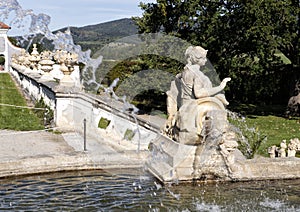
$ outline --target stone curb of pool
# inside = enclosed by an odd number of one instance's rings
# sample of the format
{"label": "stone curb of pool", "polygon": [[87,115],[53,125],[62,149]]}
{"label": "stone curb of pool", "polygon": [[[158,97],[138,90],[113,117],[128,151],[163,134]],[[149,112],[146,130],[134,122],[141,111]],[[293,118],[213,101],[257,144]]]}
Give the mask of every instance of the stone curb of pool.
{"label": "stone curb of pool", "polygon": [[3,160],[0,164],[0,178],[15,177],[13,176],[31,175],[45,173],[65,171],[95,170],[106,170],[130,168],[139,168],[143,167],[147,154],[143,152],[138,153],[135,151],[118,150],[114,149],[105,143],[97,141],[94,139],[89,139],[89,149],[86,151],[80,150],[74,146],[74,139],[70,140],[70,134],[67,136],[63,136],[64,140],[61,145],[66,143],[74,150],[66,152],[61,152],[54,154],[49,153],[49,154],[40,155],[33,153],[29,156],[22,158],[15,157],[8,160]]}

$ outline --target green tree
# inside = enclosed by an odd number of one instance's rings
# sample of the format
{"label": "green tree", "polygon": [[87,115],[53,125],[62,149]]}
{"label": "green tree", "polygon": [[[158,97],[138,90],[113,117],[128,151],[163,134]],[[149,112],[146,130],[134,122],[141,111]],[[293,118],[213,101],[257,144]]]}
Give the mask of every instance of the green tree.
{"label": "green tree", "polygon": [[33,50],[33,44],[36,44],[37,51],[40,53],[46,50],[47,50],[43,45],[42,43],[32,43],[28,49],[28,51],[30,54]]}
{"label": "green tree", "polygon": [[8,37],[8,38],[12,45],[13,44],[15,46],[20,47],[20,46],[17,39],[14,37]]}
{"label": "green tree", "polygon": [[289,75],[287,69],[283,69],[285,63],[278,54],[284,53],[290,60],[293,67],[299,67],[299,1],[291,0],[286,0],[282,1],[276,0],[257,0],[249,1],[237,0],[233,1],[199,0],[157,0],[157,3],[141,3],[140,6],[144,13],[142,17],[134,19],[139,27],[139,33],[145,33],[164,32],[181,38],[186,40],[194,45],[199,45],[209,50],[208,57],[222,78],[229,76],[233,78],[233,82],[229,84],[229,96],[231,100],[256,103],[260,101],[267,103],[273,102],[282,82],[281,79]]}
{"label": "green tree", "polygon": [[2,55],[0,55],[0,65],[4,65],[5,63],[5,57]]}

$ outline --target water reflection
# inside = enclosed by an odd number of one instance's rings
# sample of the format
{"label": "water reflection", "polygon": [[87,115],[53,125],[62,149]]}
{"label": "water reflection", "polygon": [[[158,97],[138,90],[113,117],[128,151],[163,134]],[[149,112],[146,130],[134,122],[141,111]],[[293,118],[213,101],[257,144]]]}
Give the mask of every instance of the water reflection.
{"label": "water reflection", "polygon": [[162,186],[152,177],[144,173],[132,172],[128,170],[120,170],[109,173],[101,171],[60,173],[1,180],[0,191],[0,210],[37,211],[300,211],[300,180],[278,181],[268,181],[244,183],[221,183],[215,184],[207,183],[166,186]]}

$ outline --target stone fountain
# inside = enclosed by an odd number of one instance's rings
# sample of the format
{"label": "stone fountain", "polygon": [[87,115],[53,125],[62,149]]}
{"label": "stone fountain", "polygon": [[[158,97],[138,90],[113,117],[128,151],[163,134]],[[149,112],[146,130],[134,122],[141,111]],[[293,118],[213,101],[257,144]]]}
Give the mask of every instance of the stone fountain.
{"label": "stone fountain", "polygon": [[[196,180],[239,181],[253,180],[282,179],[300,178],[300,158],[295,158],[295,146],[299,144],[294,140],[290,147],[289,157],[276,157],[271,158],[257,157],[253,159],[247,159],[238,148],[238,140],[235,132],[231,130],[230,125],[227,119],[227,112],[224,108],[228,103],[222,91],[231,78],[225,78],[219,86],[213,87],[211,81],[200,69],[206,62],[206,50],[198,46],[191,46],[186,51],[187,64],[182,73],[178,74],[175,80],[171,82],[171,87],[167,94],[168,119],[160,136],[150,143],[149,147],[151,152],[151,156],[147,163],[148,170],[162,182],[192,181]],[[284,155],[285,149],[281,149],[281,155]]]}
{"label": "stone fountain", "polygon": [[[208,94],[199,96],[189,90],[190,83],[183,84],[183,82],[189,82],[189,74],[185,74],[179,75],[173,83],[168,95],[169,109],[168,107],[169,117],[163,132],[151,144],[152,152],[152,157],[148,164],[149,171],[159,178],[162,182],[167,182],[175,180],[186,181],[201,179],[242,180],[292,178],[299,177],[299,160],[294,157],[246,160],[236,148],[237,144],[235,134],[227,129],[227,124],[226,113],[224,105],[227,104],[221,91],[220,87],[216,88],[217,92],[207,93]],[[186,202],[189,204],[199,206],[206,204],[198,200],[203,200],[203,194],[208,192],[206,190],[202,190],[197,186],[196,193],[202,195],[198,197],[191,196],[189,191],[185,201],[180,200],[180,204]],[[23,202],[18,200],[18,196],[20,196],[23,201],[24,195],[14,195],[9,193],[12,197],[11,201],[5,197],[4,205],[9,202],[9,210],[16,206],[14,202]],[[238,200],[237,204],[242,206],[241,210],[248,208],[253,208],[253,203],[258,202],[257,199],[250,201],[246,198],[247,204],[245,208],[245,202],[241,202],[238,194],[234,200]],[[61,72],[68,65],[64,62],[61,71],[58,64],[54,64],[54,70],[49,72],[57,71],[56,79],[61,80],[64,76]],[[216,198],[210,198],[216,193],[220,195],[219,199],[223,199],[224,195],[229,196],[225,189],[223,191],[216,187],[215,192],[208,198],[213,200],[214,205],[217,201]],[[24,67],[29,69],[30,64],[24,65],[24,62],[19,63],[18,58],[13,58],[12,66],[16,67],[22,71]],[[191,59],[187,67],[199,73],[196,53],[195,58]],[[125,195],[117,196],[122,197],[131,203],[130,208],[136,204],[141,211],[141,205],[135,203],[144,203],[144,200],[138,201],[135,197],[133,201]],[[44,21],[42,14],[36,15],[31,16],[33,24],[38,24]],[[35,198],[32,207],[35,208],[38,204],[44,206],[44,203],[49,201],[42,198]],[[148,210],[160,210],[153,206],[155,199],[161,199],[154,192],[152,196],[157,198],[150,200],[151,204]],[[100,202],[98,196],[91,190],[87,190],[91,197],[97,196],[97,202],[93,198],[91,203]],[[64,186],[66,192],[73,191],[81,191],[82,187],[74,189],[68,186]],[[136,192],[132,192],[132,187],[126,186],[131,189],[128,192],[140,195],[146,193],[151,193],[151,197],[153,192],[141,192],[135,189]],[[290,155],[294,154],[297,145],[289,145]],[[21,9],[16,2],[10,1],[14,3],[6,5],[16,6],[18,12]],[[209,84],[203,84],[203,88],[209,87],[209,92],[214,90]],[[33,199],[29,194],[28,202],[25,205],[30,208],[30,200]],[[97,108],[85,114],[91,114],[96,113],[99,109]],[[94,180],[90,183],[84,185],[92,185],[93,189],[96,184]],[[187,88],[185,95],[181,95],[182,88]],[[120,201],[116,201],[116,208],[120,209]],[[202,210],[211,210],[216,208],[209,206]],[[147,191],[155,191],[159,190],[158,185],[155,189],[147,189]],[[177,198],[170,200],[173,206],[174,201],[179,202]],[[54,205],[60,207],[62,206],[55,200]],[[78,207],[73,201],[69,201],[72,206]],[[39,194],[43,193],[39,184],[38,187]],[[194,51],[191,47],[187,53],[187,55]],[[117,182],[110,177],[109,181],[113,181],[114,186]],[[82,192],[77,192],[80,198],[82,198]],[[221,87],[223,87],[229,79],[226,79]],[[243,189],[236,190],[242,190],[241,195],[247,192]],[[61,198],[64,206],[67,201]],[[166,199],[167,195],[163,194],[162,199]],[[259,190],[251,187],[250,191]],[[24,12],[19,13],[23,19]],[[175,197],[174,193],[166,189],[171,194]],[[45,27],[37,27],[39,31]],[[86,104],[77,104],[74,109],[81,105]],[[123,185],[135,185],[136,182],[133,183]],[[160,201],[160,205],[168,205]],[[103,190],[102,187],[93,191]],[[61,185],[61,176],[59,179],[59,185]],[[10,186],[17,184],[9,182]],[[126,204],[122,198],[122,205]],[[106,187],[111,189],[112,184]],[[202,209],[196,206],[197,211]],[[201,61],[206,59],[198,57]],[[184,97],[189,97],[186,102]],[[232,200],[228,204],[233,205]],[[202,94],[206,93],[204,88]],[[82,185],[82,183],[78,183],[75,185]],[[186,207],[181,210],[188,210]],[[26,14],[31,14],[27,10]],[[95,101],[91,101],[94,106]],[[65,109],[65,113],[70,112]],[[15,190],[14,185],[11,190]],[[85,186],[85,191],[89,187]],[[185,186],[183,190],[188,190]],[[259,196],[264,196],[261,192]],[[80,207],[85,207],[80,203]],[[87,208],[92,208],[89,204]],[[77,113],[78,116],[83,113]],[[23,186],[17,186],[22,189]],[[113,199],[119,199],[112,196]],[[188,112],[192,112],[190,116]],[[277,149],[275,146],[275,153]],[[118,192],[119,190],[113,189]]]}
{"label": "stone fountain", "polygon": [[[238,148],[238,139],[235,132],[231,130],[227,117],[226,105],[228,104],[223,91],[230,79],[226,78],[217,86],[213,86],[209,78],[201,71],[206,61],[207,50],[200,47],[191,46],[186,51],[187,63],[182,73],[178,74],[172,83],[170,89],[167,93],[168,118],[162,131],[155,139],[148,130],[144,140],[151,141],[149,145],[151,156],[147,163],[148,170],[155,176],[163,182],[206,180],[237,181],[255,180],[300,178],[300,159],[294,156],[300,149],[299,141],[294,140],[288,144],[283,142],[280,148],[272,147],[269,151],[272,158],[257,157],[253,159],[247,159]],[[61,104],[58,108],[57,118],[67,117],[66,121],[57,119],[60,126],[75,123],[73,113],[78,120],[83,120],[85,114],[75,111],[73,104],[68,104],[69,100],[65,100],[65,94],[73,93],[81,90],[80,84],[79,71],[77,64],[78,55],[62,50],[52,53],[46,52],[39,54],[35,45],[33,51],[30,55],[24,51],[12,58],[12,67],[22,72],[30,69],[36,81],[40,81],[44,75],[51,74],[55,71],[63,75],[50,85],[47,81],[45,86],[50,86],[56,94],[57,99],[61,93]],[[100,118],[98,107],[90,114],[97,115],[97,121],[91,121],[92,124],[98,123]],[[111,113],[104,116],[109,117]],[[288,147],[288,154],[285,153]],[[67,110],[68,106],[72,109]]]}

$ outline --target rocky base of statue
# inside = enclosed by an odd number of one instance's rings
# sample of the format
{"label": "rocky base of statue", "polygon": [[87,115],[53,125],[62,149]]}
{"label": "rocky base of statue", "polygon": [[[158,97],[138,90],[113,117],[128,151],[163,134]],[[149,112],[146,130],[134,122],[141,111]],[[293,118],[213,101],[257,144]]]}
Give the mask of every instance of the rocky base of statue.
{"label": "rocky base of statue", "polygon": [[[201,181],[241,181],[260,180],[283,179],[293,179],[300,178],[300,158],[294,157],[269,158],[261,157],[257,157],[253,159],[247,159],[238,149],[238,140],[235,132],[231,131],[231,127],[223,113],[225,111],[212,110],[205,113],[204,121],[201,123],[202,129],[197,142],[192,143],[182,143],[174,140],[164,134],[157,137],[150,145],[151,156],[147,162],[148,171],[156,177],[163,183],[171,183]],[[299,144],[298,140],[294,138],[294,144]]]}
{"label": "rocky base of statue", "polygon": [[298,95],[294,96],[292,96],[289,100],[286,113],[287,116],[300,116],[300,92]]}
{"label": "rocky base of statue", "polygon": [[150,144],[151,156],[147,164],[148,170],[162,182],[194,181],[200,180],[227,181],[232,180],[233,171],[236,169],[235,164],[236,160],[242,161],[246,159],[236,147],[238,146],[234,132],[222,134],[211,132],[211,134],[207,135],[205,141],[198,145],[188,145],[179,143],[167,137],[162,135]]}
{"label": "rocky base of statue", "polygon": [[197,145],[202,143],[209,131],[214,132],[218,132],[223,133],[225,127],[227,122],[227,113],[223,105],[217,98],[213,97],[208,97],[195,100],[191,100],[187,103],[182,106],[176,114],[171,121],[172,125],[167,123],[163,131],[168,136],[172,139],[180,143],[190,145]]}
{"label": "rocky base of statue", "polygon": [[[287,116],[300,116],[300,80],[298,80],[297,81],[295,85],[295,88],[293,92],[293,96],[291,96],[288,102],[286,113]],[[295,76],[296,80],[297,78],[299,79],[299,76]]]}
{"label": "rocky base of statue", "polygon": [[204,143],[200,145],[187,145],[178,143],[163,135],[158,136],[150,145],[151,155],[146,164],[147,170],[163,183],[179,183],[199,181],[230,181],[234,182],[239,181],[266,180],[289,179],[300,179],[300,158],[295,157],[275,158],[257,157],[253,159],[246,159],[236,147],[236,141],[233,132],[228,132],[218,139],[210,138]]}

